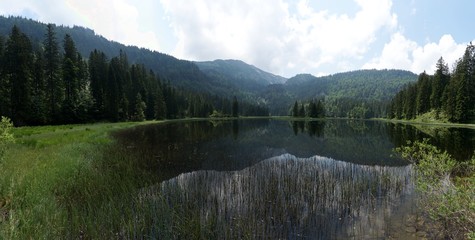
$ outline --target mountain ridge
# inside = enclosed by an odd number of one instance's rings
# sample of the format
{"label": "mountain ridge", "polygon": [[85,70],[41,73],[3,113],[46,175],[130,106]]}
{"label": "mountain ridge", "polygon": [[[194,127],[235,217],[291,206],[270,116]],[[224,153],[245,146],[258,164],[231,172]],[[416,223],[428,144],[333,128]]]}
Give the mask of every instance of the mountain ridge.
{"label": "mountain ridge", "polygon": [[[262,70],[254,66],[239,60],[230,59],[198,62],[179,59],[170,55],[135,46],[129,46],[107,39],[90,29],[78,26],[68,27],[54,24],[57,38],[60,45],[65,34],[69,34],[76,43],[77,48],[84,58],[88,57],[90,53],[96,49],[105,53],[110,58],[118,55],[123,50],[131,64],[142,64],[159,76],[162,80],[180,88],[229,98],[234,95],[243,100],[269,105],[276,104],[279,109],[271,113],[285,114],[294,101],[299,101],[320,98],[336,99],[343,98],[352,98],[359,101],[386,101],[396,94],[404,85],[417,80],[417,75],[406,70],[358,70],[317,77],[307,73],[299,74],[288,79]],[[0,16],[0,36],[8,36],[13,25],[17,25],[24,33],[30,37],[36,48],[40,48],[46,32],[46,24],[33,20],[20,17],[6,17]],[[272,110],[276,106],[271,106]]]}

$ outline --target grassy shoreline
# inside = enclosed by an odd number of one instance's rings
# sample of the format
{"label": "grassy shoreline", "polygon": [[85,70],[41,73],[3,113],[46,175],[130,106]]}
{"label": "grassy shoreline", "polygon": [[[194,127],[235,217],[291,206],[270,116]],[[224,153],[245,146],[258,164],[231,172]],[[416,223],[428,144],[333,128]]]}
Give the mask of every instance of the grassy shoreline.
{"label": "grassy shoreline", "polygon": [[424,125],[438,127],[447,127],[462,128],[466,128],[475,129],[475,124],[473,123],[454,123],[441,121],[433,120],[429,121],[425,120],[417,120],[419,119],[411,120],[390,119],[382,118],[375,118],[372,120],[375,120],[387,122],[398,123],[416,125]]}
{"label": "grassy shoreline", "polygon": [[120,233],[122,226],[127,225],[127,219],[131,218],[131,213],[121,205],[125,203],[132,203],[132,197],[138,186],[137,175],[133,171],[132,159],[126,159],[124,154],[113,147],[113,139],[109,136],[112,131],[145,124],[160,123],[160,121],[142,122],[102,123],[71,125],[27,127],[15,128],[11,130],[17,141],[9,145],[4,159],[0,164],[0,239],[51,239],[74,238],[109,238]]}

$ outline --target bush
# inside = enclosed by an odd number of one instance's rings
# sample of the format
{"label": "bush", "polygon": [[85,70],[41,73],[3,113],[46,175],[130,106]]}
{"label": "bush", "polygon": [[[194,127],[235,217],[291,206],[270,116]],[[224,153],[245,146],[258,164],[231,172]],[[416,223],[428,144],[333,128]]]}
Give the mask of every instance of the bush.
{"label": "bush", "polygon": [[439,225],[441,226],[441,231],[438,236],[448,239],[459,239],[466,238],[470,239],[474,236],[475,222],[475,205],[473,201],[475,195],[475,155],[471,160],[461,163],[456,161],[446,152],[442,152],[434,146],[430,145],[426,139],[421,142],[417,141],[412,143],[409,141],[408,146],[397,148],[397,152],[401,153],[404,158],[412,162],[416,171],[416,187],[420,194],[420,209]]}
{"label": "bush", "polygon": [[8,144],[15,141],[14,140],[13,134],[10,133],[11,129],[13,125],[10,119],[2,116],[0,124],[0,161],[3,160],[4,155]]}

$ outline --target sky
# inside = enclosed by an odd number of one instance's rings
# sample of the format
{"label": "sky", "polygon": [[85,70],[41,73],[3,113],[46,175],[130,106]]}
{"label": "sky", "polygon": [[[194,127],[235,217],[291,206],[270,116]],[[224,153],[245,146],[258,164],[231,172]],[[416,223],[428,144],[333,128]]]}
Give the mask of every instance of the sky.
{"label": "sky", "polygon": [[434,73],[437,60],[442,56],[451,69],[455,61],[463,55],[467,44],[475,40],[475,32],[471,26],[475,9],[475,0],[333,0],[139,0],[0,0],[0,16],[21,16],[47,23],[70,26],[81,26],[93,29],[98,34],[115,41],[128,45],[133,45],[172,55],[178,58],[195,61],[208,61],[218,59],[239,59],[272,73],[287,77],[302,73],[308,73],[319,76],[360,69],[403,69],[418,73],[425,71],[430,74]]}

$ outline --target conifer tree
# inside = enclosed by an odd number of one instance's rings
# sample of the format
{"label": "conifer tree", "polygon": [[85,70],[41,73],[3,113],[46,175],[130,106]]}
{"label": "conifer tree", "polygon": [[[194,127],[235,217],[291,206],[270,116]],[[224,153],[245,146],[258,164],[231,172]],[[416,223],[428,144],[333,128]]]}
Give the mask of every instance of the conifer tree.
{"label": "conifer tree", "polygon": [[18,27],[14,26],[11,31],[11,34],[6,44],[5,55],[5,72],[10,90],[9,103],[10,108],[9,112],[12,120],[15,125],[22,125],[27,124],[30,119],[31,103],[31,78],[32,71],[31,71],[33,56],[31,43],[28,37],[20,31]]}
{"label": "conifer tree", "polygon": [[239,111],[238,113],[239,109],[238,102],[236,97],[235,95],[233,99],[232,110],[232,116],[234,117],[238,117],[239,115]]}
{"label": "conifer tree", "polygon": [[292,116],[294,117],[298,117],[299,115],[299,109],[297,101],[295,101],[295,102],[292,109]]}
{"label": "conifer tree", "polygon": [[63,82],[61,81],[60,74],[60,62],[59,47],[56,38],[56,34],[54,30],[54,25],[48,23],[47,30],[43,44],[44,46],[45,67],[46,83],[46,90],[47,88],[46,96],[48,103],[47,114],[50,122],[58,121],[60,114],[61,106],[63,102],[64,98]]}

